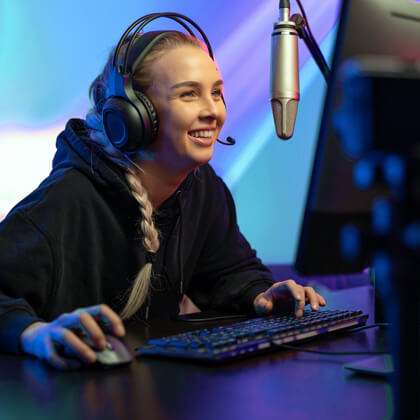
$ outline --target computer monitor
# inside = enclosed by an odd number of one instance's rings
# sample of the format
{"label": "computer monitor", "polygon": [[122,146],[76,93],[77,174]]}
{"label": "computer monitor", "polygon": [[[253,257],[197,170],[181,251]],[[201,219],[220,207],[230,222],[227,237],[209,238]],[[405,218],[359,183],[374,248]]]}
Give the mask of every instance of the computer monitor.
{"label": "computer monitor", "polygon": [[[294,265],[297,272],[307,275],[352,273],[361,271],[370,265],[369,257],[370,253],[369,241],[361,239],[357,258],[349,259],[342,256],[342,236],[346,231],[342,228],[351,225],[357,227],[359,232],[369,232],[371,221],[370,211],[374,200],[387,192],[373,189],[363,191],[354,186],[354,173],[355,157],[343,151],[339,128],[336,123],[336,112],[343,100],[344,91],[340,75],[343,69],[349,62],[367,58],[371,62],[383,62],[386,57],[414,63],[420,59],[420,0],[342,0],[332,64],[332,73],[325,96],[324,107],[313,164],[312,173],[307,194],[306,203]],[[403,110],[415,114],[419,108]],[[396,103],[395,107],[400,109],[405,105]],[[352,121],[348,121],[348,129],[352,128]]]}

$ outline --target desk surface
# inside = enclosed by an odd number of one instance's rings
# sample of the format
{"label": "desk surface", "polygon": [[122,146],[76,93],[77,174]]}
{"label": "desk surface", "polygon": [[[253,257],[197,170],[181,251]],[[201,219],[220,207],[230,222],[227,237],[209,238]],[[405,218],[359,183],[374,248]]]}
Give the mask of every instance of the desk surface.
{"label": "desk surface", "polygon": [[[213,419],[265,419],[343,419],[371,420],[389,418],[392,410],[391,388],[385,380],[359,376],[343,369],[343,363],[359,360],[364,356],[335,356],[319,355],[294,351],[281,351],[276,353],[259,356],[218,367],[203,366],[190,363],[152,359],[137,359],[129,366],[106,371],[86,370],[71,372],[60,372],[49,368],[37,360],[18,356],[0,355],[0,419],[110,419],[198,419],[202,420]],[[375,328],[356,333],[320,339],[305,345],[312,348],[327,351],[372,351],[383,348],[383,332]],[[373,292],[367,286],[350,289],[323,293],[327,297],[330,308],[360,308],[372,315]],[[161,336],[192,328],[191,324],[156,321],[148,328],[142,325],[133,325],[128,330],[126,341],[130,348],[134,348],[148,338]]]}

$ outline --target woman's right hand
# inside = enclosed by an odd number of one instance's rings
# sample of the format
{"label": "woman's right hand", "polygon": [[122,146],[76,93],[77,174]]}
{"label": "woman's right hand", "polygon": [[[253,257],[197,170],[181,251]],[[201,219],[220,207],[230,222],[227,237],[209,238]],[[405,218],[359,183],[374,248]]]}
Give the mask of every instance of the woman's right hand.
{"label": "woman's right hand", "polygon": [[[22,348],[25,353],[33,355],[54,367],[61,370],[75,369],[80,367],[82,363],[90,364],[96,362],[96,354],[88,344],[75,334],[72,330],[77,330],[82,331],[87,334],[94,348],[100,351],[105,349],[106,343],[105,333],[98,324],[98,321],[107,324],[113,335],[121,337],[125,335],[125,330],[121,318],[108,306],[103,304],[95,306],[78,309],[70,313],[65,313],[61,315],[53,321],[48,323],[37,322],[31,325],[24,330],[21,336],[21,342]],[[61,346],[68,357],[58,353],[56,345]]]}

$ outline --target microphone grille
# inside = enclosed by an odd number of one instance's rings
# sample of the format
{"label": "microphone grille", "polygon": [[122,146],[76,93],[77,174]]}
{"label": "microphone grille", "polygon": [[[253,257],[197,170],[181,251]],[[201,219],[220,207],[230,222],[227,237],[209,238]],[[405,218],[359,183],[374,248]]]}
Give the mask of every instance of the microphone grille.
{"label": "microphone grille", "polygon": [[272,110],[274,118],[277,136],[282,139],[286,140],[291,138],[293,135],[297,112],[298,100],[287,98],[282,98],[278,99],[271,99]]}

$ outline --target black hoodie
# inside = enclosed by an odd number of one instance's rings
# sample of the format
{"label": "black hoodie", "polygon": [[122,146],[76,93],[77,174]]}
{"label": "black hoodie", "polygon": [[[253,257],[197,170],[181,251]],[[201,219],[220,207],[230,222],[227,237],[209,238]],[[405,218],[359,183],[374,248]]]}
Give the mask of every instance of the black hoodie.
{"label": "black hoodie", "polygon": [[[84,121],[72,119],[57,139],[57,149],[51,174],[28,196],[14,207],[0,225],[0,351],[20,353],[20,335],[26,327],[37,320],[50,321],[59,315],[77,308],[106,303],[118,313],[123,308],[132,282],[139,270],[151,258],[153,262],[153,271],[149,318],[169,318],[177,314],[182,293],[186,293],[199,308],[252,313],[254,297],[274,284],[271,273],[260,261],[238,228],[234,203],[230,191],[209,165],[202,166],[197,173],[191,173],[172,196],[165,201],[156,213],[155,221],[160,234],[160,249],[154,258],[144,251],[138,225],[141,213],[121,170],[90,142]],[[137,316],[145,316],[144,304]]]}

